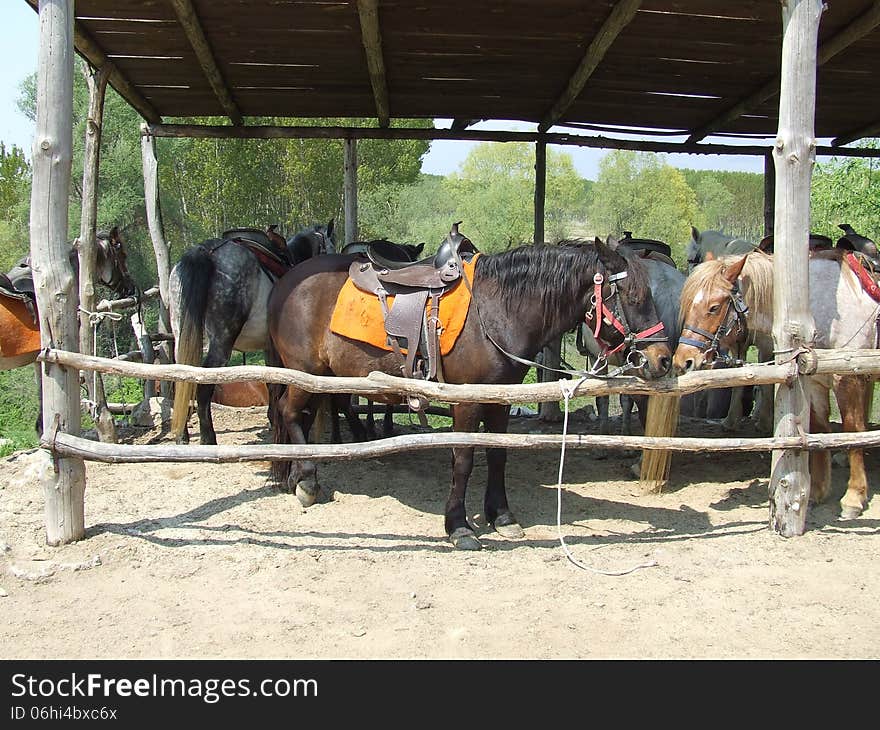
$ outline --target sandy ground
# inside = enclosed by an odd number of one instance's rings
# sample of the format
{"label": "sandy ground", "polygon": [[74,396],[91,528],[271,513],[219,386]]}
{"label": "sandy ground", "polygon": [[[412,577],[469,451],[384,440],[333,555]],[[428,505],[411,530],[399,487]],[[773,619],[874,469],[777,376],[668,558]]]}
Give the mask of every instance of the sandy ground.
{"label": "sandy ground", "polygon": [[[599,460],[590,451],[568,451],[562,497],[562,534],[576,560],[595,569],[618,570],[653,561],[657,564],[617,578],[578,568],[565,558],[556,525],[558,452],[511,451],[508,466],[508,495],[527,536],[511,542],[485,530],[480,518],[486,459],[479,451],[469,494],[469,512],[481,527],[482,553],[457,553],[444,538],[442,512],[451,477],[448,450],[394,455],[361,463],[337,462],[320,465],[319,476],[332,493],[307,510],[269,483],[267,464],[87,465],[86,540],[59,548],[46,547],[42,523],[43,498],[27,451],[0,461],[0,652],[4,658],[192,658],[225,657],[310,658],[498,658],[879,657],[880,653],[880,499],[875,497],[860,520],[838,521],[837,506],[849,470],[835,467],[832,502],[811,509],[806,535],[784,540],[768,530],[767,456],[686,454],[675,457],[670,486],[660,495],[644,494],[629,469],[633,457],[618,454]],[[264,409],[214,408],[220,443],[255,443],[269,439]],[[558,432],[560,426],[514,418],[512,430]],[[126,441],[142,443],[168,438],[155,431],[123,431]],[[687,420],[683,433],[721,435],[717,425]],[[572,431],[595,432],[595,424],[582,416],[572,421]],[[868,453],[869,474],[877,474],[877,453]]]}

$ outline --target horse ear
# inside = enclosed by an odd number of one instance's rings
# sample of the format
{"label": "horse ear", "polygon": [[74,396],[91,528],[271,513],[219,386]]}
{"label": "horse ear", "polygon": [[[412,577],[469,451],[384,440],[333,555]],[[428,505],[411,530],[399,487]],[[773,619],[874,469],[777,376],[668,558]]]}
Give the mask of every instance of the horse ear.
{"label": "horse ear", "polygon": [[726,267],[722,272],[722,276],[731,283],[735,282],[740,275],[741,272],[748,257],[748,253],[742,257],[742,258]]}
{"label": "horse ear", "polygon": [[609,234],[606,239],[605,244],[612,250],[616,250],[620,241],[613,235]]}
{"label": "horse ear", "polygon": [[703,260],[704,262],[709,261],[714,261],[716,258],[715,254],[711,251],[707,251],[703,256]]}
{"label": "horse ear", "polygon": [[420,254],[423,250],[426,242],[422,242],[415,246],[415,251],[416,255]]}
{"label": "horse ear", "polygon": [[691,228],[691,234],[694,241],[698,241],[700,238],[700,232],[697,228],[692,225]]}

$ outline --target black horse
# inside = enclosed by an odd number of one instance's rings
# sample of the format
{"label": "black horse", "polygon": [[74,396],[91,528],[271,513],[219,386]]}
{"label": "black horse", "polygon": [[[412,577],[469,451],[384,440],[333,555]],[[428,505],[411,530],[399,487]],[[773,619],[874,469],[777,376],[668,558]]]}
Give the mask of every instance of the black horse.
{"label": "black horse", "polygon": [[[229,361],[233,350],[244,352],[265,351],[267,343],[266,303],[275,281],[294,266],[313,256],[335,252],[332,219],[327,226],[317,225],[299,232],[286,241],[271,226],[264,232],[257,229],[234,229],[225,232],[222,238],[209,240],[186,250],[170,274],[171,324],[175,339],[175,358],[177,363],[221,368]],[[195,390],[201,444],[217,444],[211,413],[211,403],[215,384],[176,383],[172,420],[172,431],[180,442],[188,442],[187,424],[190,402]],[[203,356],[204,342],[208,350]]]}
{"label": "black horse", "polygon": [[[450,383],[521,383],[529,367],[510,356],[533,358],[549,340],[573,329],[585,316],[599,319],[598,337],[613,349],[621,345],[640,350],[633,356],[639,376],[654,378],[666,373],[671,360],[668,344],[647,335],[661,329],[642,264],[631,254],[615,252],[600,243],[577,246],[523,246],[503,253],[479,255],[473,263],[472,299],[458,338],[442,362],[444,380]],[[337,255],[311,259],[282,277],[269,297],[268,314],[270,345],[267,363],[320,375],[365,376],[371,371],[401,373],[396,354],[334,334],[329,323],[354,257]],[[445,508],[445,530],[456,548],[475,550],[482,546],[466,519],[465,492],[473,466],[474,448],[454,448],[453,452],[452,487]],[[306,443],[308,427],[304,415],[314,395],[295,386],[274,385],[270,387],[270,408],[274,409],[274,443]],[[512,539],[524,534],[508,505],[505,482],[506,449],[491,448],[487,450],[488,480],[484,503],[484,518],[501,534]],[[509,406],[495,403],[460,403],[452,406],[454,431],[475,432],[482,421],[487,432],[503,433],[508,430]],[[306,507],[315,501],[319,489],[315,464],[310,461],[274,462],[272,472],[281,485],[293,489]],[[603,306],[596,312],[596,293],[602,294]],[[454,228],[447,242],[461,237]]]}

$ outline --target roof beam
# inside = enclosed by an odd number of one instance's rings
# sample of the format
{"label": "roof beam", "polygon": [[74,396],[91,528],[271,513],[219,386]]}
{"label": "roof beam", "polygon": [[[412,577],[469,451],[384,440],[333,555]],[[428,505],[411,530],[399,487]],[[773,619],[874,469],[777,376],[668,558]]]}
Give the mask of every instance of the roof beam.
{"label": "roof beam", "polygon": [[243,119],[223,76],[216,62],[214,54],[206,37],[193,6],[191,0],[170,0],[171,4],[186,35],[195,53],[201,67],[208,81],[226,114],[234,125],[243,125]]}
{"label": "roof beam", "polygon": [[390,120],[390,110],[385,68],[382,49],[382,43],[380,26],[378,14],[378,0],[357,0],[357,5],[360,21],[362,42],[366,53],[366,59],[380,127],[388,127]]}
{"label": "roof beam", "polygon": [[[543,142],[547,144],[577,146],[604,149],[620,149],[657,152],[674,152],[703,155],[714,154],[767,156],[773,145],[686,144],[648,140],[632,140],[571,134],[484,130],[466,130],[458,131],[434,128],[320,127],[188,125],[182,124],[152,124],[143,128],[141,133],[159,137],[181,137],[230,139],[366,139],[458,140],[504,142]],[[815,148],[816,156],[832,156],[880,158],[880,149],[856,148],[837,148],[819,146]]]}
{"label": "roof beam", "polygon": [[579,95],[590,77],[596,69],[619,34],[633,20],[643,0],[621,0],[615,6],[606,20],[593,39],[579,65],[569,80],[565,89],[545,115],[538,127],[538,132],[545,132],[558,121]]}
{"label": "roof beam", "polygon": [[[128,79],[115,65],[97,43],[85,30],[80,23],[74,21],[74,39],[77,52],[96,69],[102,70],[107,76],[108,82],[146,121],[155,124],[161,123],[161,117],[149,101],[142,96]],[[33,9],[38,12],[38,0],[27,0]]]}
{"label": "roof beam", "polygon": [[452,122],[450,129],[454,130],[459,131],[463,130],[472,125],[477,123],[483,119],[454,118]]}
{"label": "roof beam", "polygon": [[863,138],[877,137],[880,136],[880,121],[876,121],[871,124],[858,130],[849,133],[833,139],[831,142],[832,147],[842,146]]}
{"label": "roof beam", "polygon": [[[880,0],[876,0],[868,10],[819,47],[817,51],[817,67],[822,65],[873,30],[880,22]],[[780,90],[780,75],[776,74],[770,81],[714,119],[691,133],[686,143],[695,143],[764,102]]]}

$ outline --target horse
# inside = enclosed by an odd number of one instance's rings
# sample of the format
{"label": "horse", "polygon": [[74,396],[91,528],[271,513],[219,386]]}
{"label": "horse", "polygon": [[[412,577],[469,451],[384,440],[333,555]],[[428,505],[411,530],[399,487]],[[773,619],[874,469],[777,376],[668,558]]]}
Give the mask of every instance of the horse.
{"label": "horse", "polygon": [[[754,332],[770,335],[773,327],[773,258],[762,253],[753,253],[742,257],[726,257],[701,264],[686,282],[681,298],[683,332],[674,356],[674,368],[680,373],[710,366],[715,358],[727,348],[734,354],[742,353],[747,342],[747,333]],[[816,329],[816,348],[873,349],[877,343],[877,302],[861,284],[858,259],[843,249],[814,253],[809,260],[809,286],[810,306]],[[804,381],[810,405],[810,432],[829,432],[829,391],[834,388],[845,431],[865,431],[868,405],[873,391],[874,376],[811,376]],[[842,519],[851,519],[859,516],[867,505],[868,486],[862,449],[851,449],[849,453],[850,473],[847,491],[840,503]],[[828,496],[830,485],[830,453],[823,451],[810,451],[811,501],[820,503]]]}
{"label": "horse", "polygon": [[[668,371],[670,350],[663,337],[651,337],[661,328],[647,284],[646,272],[637,258],[597,243],[580,246],[522,246],[495,254],[474,254],[472,282],[466,270],[455,286],[467,286],[473,293],[458,337],[441,362],[446,383],[521,383],[532,362],[524,359],[535,356],[547,342],[574,328],[584,317],[599,320],[599,337],[610,349],[628,347],[634,372],[644,378],[656,378]],[[337,255],[315,258],[290,271],[275,287],[269,301],[270,364],[321,375],[364,376],[373,371],[400,374],[397,354],[335,334],[330,325],[339,292],[347,282],[354,257]],[[467,522],[465,500],[467,484],[474,465],[474,447],[453,448],[452,486],[445,508],[445,531],[456,550],[479,550],[483,546]],[[490,447],[487,451],[488,477],[484,500],[484,519],[501,535],[512,540],[525,535],[508,504],[505,483],[506,449]],[[309,426],[303,416],[313,395],[294,386],[272,386],[270,398],[274,403],[273,442],[306,444]],[[459,403],[452,405],[453,431],[474,432],[482,422],[487,432],[506,433],[511,408],[503,403]],[[281,487],[293,490],[304,507],[315,503],[319,490],[316,467],[312,461],[273,462],[273,475]],[[438,251],[474,246],[454,228]]]}
{"label": "horse", "polygon": [[[29,257],[25,255],[4,275],[0,275],[0,370],[10,370],[33,363],[35,368],[38,397],[40,404],[36,424],[37,433],[42,434],[42,378],[39,364],[36,360],[41,348],[33,275]],[[95,273],[96,280],[121,297],[131,296],[137,289],[127,267],[127,255],[124,242],[117,225],[108,231],[98,231],[96,235],[97,255]],[[75,242],[71,247],[69,260],[78,279],[79,261]]]}
{"label": "horse", "polygon": [[756,249],[757,245],[747,240],[728,235],[719,230],[710,230],[702,231],[691,225],[691,238],[686,247],[686,258],[688,265],[688,273],[692,272],[694,268],[705,260],[706,254],[711,253],[716,258],[721,256],[748,253]]}
{"label": "horse", "polygon": [[[230,229],[219,239],[210,239],[186,250],[170,273],[170,319],[175,341],[175,359],[177,363],[219,368],[228,362],[234,349],[242,352],[265,351],[268,336],[266,306],[272,286],[286,271],[313,256],[335,252],[332,219],[327,226],[316,225],[298,232],[287,241],[271,226],[264,232],[257,229]],[[178,442],[189,442],[187,424],[191,399],[195,390],[201,444],[217,444],[211,413],[211,404],[215,384],[176,383],[171,428]]]}
{"label": "horse", "polygon": [[[365,254],[368,246],[379,246],[384,256],[392,261],[415,262],[424,249],[425,243],[413,244],[400,244],[384,239],[375,239],[371,241],[356,241],[345,245],[340,253],[344,255]],[[366,427],[362,424],[354,409],[355,399],[344,394],[337,394],[332,398],[337,412],[341,412],[345,417],[355,441],[363,441],[377,438],[373,408],[373,400],[367,398],[366,411]],[[383,422],[383,437],[391,437],[394,433],[393,418],[394,408],[393,404],[386,404]],[[338,417],[334,416],[331,422],[331,440],[335,443],[342,443]]]}

